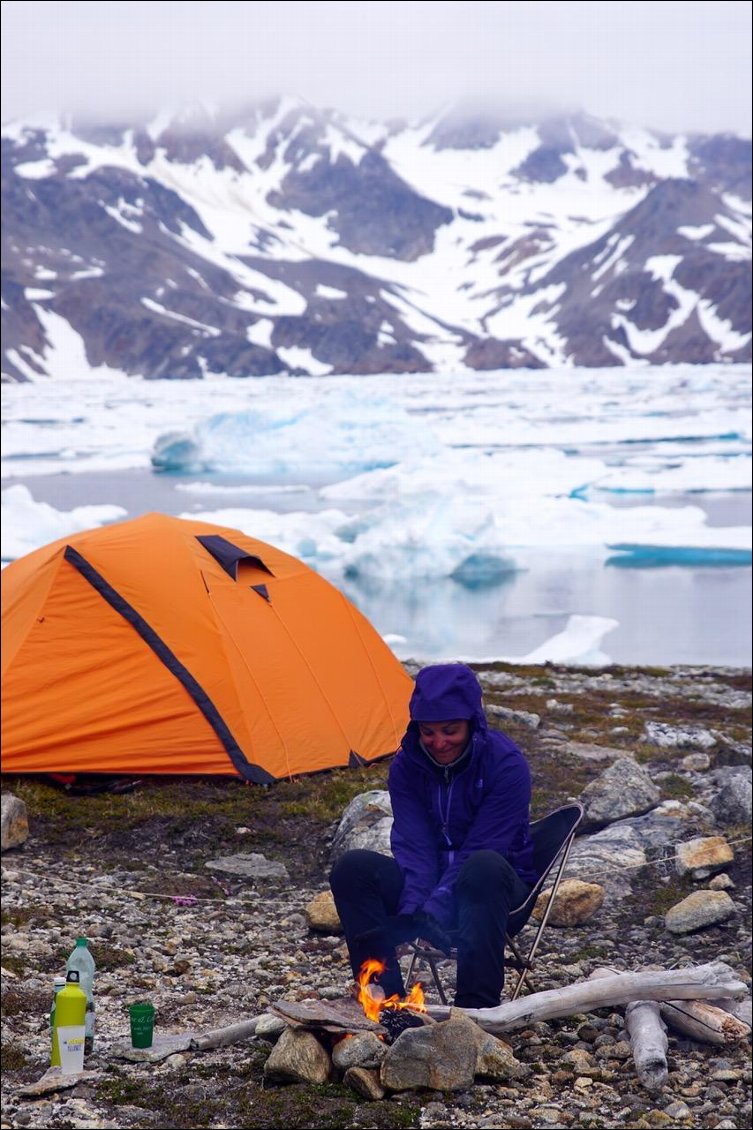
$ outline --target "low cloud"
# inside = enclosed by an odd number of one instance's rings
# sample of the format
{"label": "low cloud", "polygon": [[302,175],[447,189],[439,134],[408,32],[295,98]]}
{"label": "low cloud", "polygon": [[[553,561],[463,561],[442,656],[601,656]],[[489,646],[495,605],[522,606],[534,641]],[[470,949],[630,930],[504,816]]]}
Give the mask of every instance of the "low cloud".
{"label": "low cloud", "polygon": [[460,99],[499,107],[581,108],[601,116],[621,118],[660,129],[750,133],[751,99],[750,5],[746,2],[678,3],[544,3],[341,3],[90,3],[3,2],[3,119],[46,110],[67,110],[93,118],[135,117],[194,101],[235,104],[287,92],[315,103],[370,117],[419,117]]}

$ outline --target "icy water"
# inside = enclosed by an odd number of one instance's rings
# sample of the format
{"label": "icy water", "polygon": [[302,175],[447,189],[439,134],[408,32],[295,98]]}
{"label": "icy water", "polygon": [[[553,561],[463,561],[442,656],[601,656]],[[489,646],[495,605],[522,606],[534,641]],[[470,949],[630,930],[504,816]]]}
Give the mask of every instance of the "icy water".
{"label": "icy water", "polygon": [[344,590],[404,659],[495,658],[593,662],[750,665],[750,369],[720,368],[562,373],[437,377],[188,382],[84,381],[3,390],[3,556],[5,560],[74,530],[155,510],[230,525],[298,555]]}

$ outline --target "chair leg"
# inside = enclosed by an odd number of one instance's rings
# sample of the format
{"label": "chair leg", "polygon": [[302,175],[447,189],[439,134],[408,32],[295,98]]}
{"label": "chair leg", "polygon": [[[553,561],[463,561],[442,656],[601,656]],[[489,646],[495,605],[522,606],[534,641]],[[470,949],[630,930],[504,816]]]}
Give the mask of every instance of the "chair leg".
{"label": "chair leg", "polygon": [[524,982],[530,992],[535,992],[535,986],[530,974],[531,965],[530,961],[523,957],[513,938],[506,936],[505,943],[511,950],[516,960],[516,971],[518,975],[516,983],[512,994],[510,1000],[515,1001],[522,990]]}
{"label": "chair leg", "polygon": [[510,944],[514,953],[523,966],[510,1001],[516,1000],[522,989],[524,982],[528,982],[530,989],[534,988],[528,974],[533,967],[533,961],[551,912],[555,899],[567,862],[574,839],[574,832],[566,842],[550,892],[550,896],[538,927],[530,950],[526,959],[521,959],[519,954],[511,940]]}
{"label": "chair leg", "polygon": [[413,943],[411,947],[411,959],[405,980],[406,986],[410,988],[413,978],[414,970],[418,961],[422,961],[429,967],[436,990],[442,1004],[447,1005],[448,1001],[443,988],[437,965],[437,961],[433,953]]}

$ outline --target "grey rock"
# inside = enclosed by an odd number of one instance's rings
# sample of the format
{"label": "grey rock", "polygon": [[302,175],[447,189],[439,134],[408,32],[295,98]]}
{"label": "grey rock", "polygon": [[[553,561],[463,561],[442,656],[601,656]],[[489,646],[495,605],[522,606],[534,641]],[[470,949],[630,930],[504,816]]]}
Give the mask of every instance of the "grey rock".
{"label": "grey rock", "polygon": [[517,710],[498,705],[492,704],[487,706],[485,711],[488,716],[506,721],[519,722],[534,730],[538,729],[541,723],[541,719],[540,714],[521,710]]}
{"label": "grey rock", "polygon": [[148,1048],[136,1048],[131,1045],[130,1038],[115,1042],[110,1048],[110,1055],[114,1058],[122,1059],[136,1063],[157,1063],[177,1053],[189,1050],[196,1033],[190,1032],[172,1035],[155,1032],[152,1046]]}
{"label": "grey rock", "polygon": [[721,778],[721,784],[718,793],[712,798],[710,806],[718,822],[724,826],[746,823],[750,823],[752,815],[752,787],[750,770],[738,769],[725,772],[717,770],[717,779]]}
{"label": "grey rock", "polygon": [[460,1091],[468,1089],[473,1084],[477,1058],[477,1026],[469,1019],[454,1009],[449,1020],[433,1025],[405,1030],[389,1048],[380,1068],[380,1081],[388,1090],[399,1091],[428,1089],[443,1091]]}
{"label": "grey rock", "polygon": [[342,1071],[352,1067],[375,1068],[379,1067],[387,1052],[387,1045],[372,1032],[360,1032],[352,1035],[348,1038],[338,1042],[333,1049],[332,1060],[335,1067]]}
{"label": "grey rock", "polygon": [[702,890],[692,893],[669,910],[665,917],[666,929],[675,934],[686,934],[726,920],[736,913],[735,905],[729,895],[723,891]]}
{"label": "grey rock", "polygon": [[276,1042],[283,1031],[287,1026],[285,1021],[282,1018],[271,1013],[264,1013],[258,1020],[255,1032],[256,1037],[269,1040]]}
{"label": "grey rock", "polygon": [[636,875],[639,868],[647,863],[647,856],[639,835],[629,822],[620,822],[587,837],[580,838],[575,841],[568,861],[567,876],[579,878],[587,882],[599,882],[611,896],[623,896],[631,891],[631,878]]}
{"label": "grey rock", "polygon": [[218,857],[217,859],[205,862],[207,868],[252,879],[277,880],[289,881],[289,874],[284,864],[268,860],[264,855],[257,853],[239,853],[231,856]]}
{"label": "grey rock", "polygon": [[25,802],[11,793],[2,793],[0,818],[1,824],[1,850],[3,851],[20,846],[28,839],[29,831],[27,809]]}
{"label": "grey rock", "polygon": [[357,849],[372,850],[384,855],[391,855],[390,836],[393,820],[391,802],[387,790],[371,790],[354,798],[346,808],[336,830],[331,850],[331,859],[334,864],[346,851]]}
{"label": "grey rock", "polygon": [[567,752],[583,760],[594,762],[608,761],[612,762],[626,758],[625,750],[618,748],[586,743],[574,742],[567,742]]}
{"label": "grey rock", "polygon": [[691,753],[681,759],[680,766],[685,772],[694,772],[699,773],[704,772],[710,768],[711,760],[707,753],[701,752]]}
{"label": "grey rock", "polygon": [[50,1066],[39,1079],[32,1083],[19,1086],[19,1095],[34,1098],[61,1090],[72,1088],[82,1083],[91,1082],[101,1078],[101,1073],[97,1071],[85,1070],[75,1074],[63,1074],[60,1066]]}
{"label": "grey rock", "polygon": [[664,748],[675,749],[707,750],[713,748],[717,743],[717,736],[712,732],[702,727],[689,725],[682,727],[673,726],[667,723],[648,721],[645,725],[641,741]]}
{"label": "grey rock", "polygon": [[583,825],[584,830],[602,827],[624,818],[645,813],[660,803],[661,793],[646,772],[632,759],[623,757],[604,770],[597,779],[586,786],[581,795],[585,810]]}
{"label": "grey rock", "polygon": [[348,1086],[369,1101],[377,1101],[384,1098],[386,1093],[384,1087],[381,1085],[378,1072],[357,1066],[348,1069],[345,1073],[343,1081]]}
{"label": "grey rock", "polygon": [[264,1066],[265,1077],[282,1081],[322,1084],[329,1080],[332,1070],[332,1064],[328,1053],[316,1037],[312,1033],[305,1030],[286,1027]]}
{"label": "grey rock", "polygon": [[727,891],[735,889],[735,883],[727,873],[723,872],[712,877],[708,885],[710,889],[715,890],[727,890]]}

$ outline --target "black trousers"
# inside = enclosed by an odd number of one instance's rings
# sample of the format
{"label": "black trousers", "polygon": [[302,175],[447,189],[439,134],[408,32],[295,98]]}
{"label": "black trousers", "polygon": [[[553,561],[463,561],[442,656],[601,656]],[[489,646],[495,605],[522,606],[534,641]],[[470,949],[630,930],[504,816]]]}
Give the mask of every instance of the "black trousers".
{"label": "black trousers", "polygon": [[[456,884],[453,931],[457,949],[457,984],[455,1004],[465,1008],[493,1007],[499,1004],[504,983],[504,940],[510,911],[524,902],[530,890],[503,856],[490,849],[472,854],[463,866]],[[354,849],[342,856],[330,873],[330,885],[347,943],[354,979],[358,978],[361,966],[367,958],[380,958],[387,966],[379,979],[386,995],[405,995],[403,979],[394,949],[380,955],[369,951],[358,940],[359,935],[381,926],[388,917],[396,914],[404,877],[395,859],[371,851]]]}

